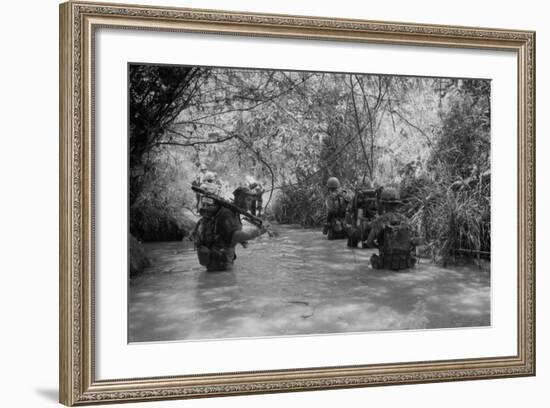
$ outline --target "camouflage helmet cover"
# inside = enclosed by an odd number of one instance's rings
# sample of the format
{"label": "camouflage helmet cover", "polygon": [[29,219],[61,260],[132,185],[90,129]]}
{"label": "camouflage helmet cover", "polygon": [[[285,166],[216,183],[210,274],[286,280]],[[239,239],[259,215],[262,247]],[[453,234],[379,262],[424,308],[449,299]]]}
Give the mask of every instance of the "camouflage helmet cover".
{"label": "camouflage helmet cover", "polygon": [[327,187],[330,188],[338,188],[340,187],[340,183],[338,179],[335,177],[330,177],[327,181]]}

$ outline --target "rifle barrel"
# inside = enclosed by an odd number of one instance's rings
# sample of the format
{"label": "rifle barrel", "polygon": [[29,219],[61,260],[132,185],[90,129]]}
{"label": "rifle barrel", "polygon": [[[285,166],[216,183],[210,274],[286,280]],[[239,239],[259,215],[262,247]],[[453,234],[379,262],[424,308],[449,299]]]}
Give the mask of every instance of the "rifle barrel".
{"label": "rifle barrel", "polygon": [[191,186],[192,190],[196,192],[214,200],[220,205],[230,209],[239,213],[249,221],[259,227],[261,227],[263,223],[262,219],[237,206],[229,201],[215,194],[209,192],[199,187],[195,186]]}

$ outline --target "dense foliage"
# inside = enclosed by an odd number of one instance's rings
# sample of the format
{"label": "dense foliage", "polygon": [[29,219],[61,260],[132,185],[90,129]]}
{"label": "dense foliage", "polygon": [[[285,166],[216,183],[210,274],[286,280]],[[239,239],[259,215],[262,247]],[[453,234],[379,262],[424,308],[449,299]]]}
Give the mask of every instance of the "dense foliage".
{"label": "dense foliage", "polygon": [[475,80],[279,71],[132,65],[130,69],[130,104],[131,232],[139,238],[147,240],[172,239],[185,235],[192,223],[190,214],[195,205],[195,197],[189,187],[202,165],[217,173],[222,182],[224,195],[230,196],[232,189],[252,179],[260,180],[265,188],[264,200],[269,216],[280,222],[320,227],[324,220],[325,182],[335,175],[349,192],[366,179],[376,184],[400,187],[406,205],[405,209],[431,255],[445,259],[469,251],[490,252],[490,81]]}

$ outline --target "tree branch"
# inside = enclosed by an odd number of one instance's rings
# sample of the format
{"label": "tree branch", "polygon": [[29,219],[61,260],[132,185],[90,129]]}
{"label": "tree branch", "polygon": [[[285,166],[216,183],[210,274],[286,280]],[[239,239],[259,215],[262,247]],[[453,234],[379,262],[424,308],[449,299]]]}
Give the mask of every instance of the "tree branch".
{"label": "tree branch", "polygon": [[[370,163],[363,140],[361,134],[362,131],[361,128],[355,99],[355,95],[352,76],[349,77],[351,89],[352,102],[354,110],[355,121],[357,129],[358,135],[362,149],[366,163],[367,169],[369,172],[370,177],[372,180],[372,169]],[[364,179],[364,173],[363,176]]]}
{"label": "tree branch", "polygon": [[420,128],[412,123],[408,120],[401,114],[398,111],[392,110],[389,112],[394,115],[394,113],[406,123],[421,133],[426,139],[428,143],[429,147],[433,149],[433,145],[431,140],[429,136]]}
{"label": "tree branch", "polygon": [[221,143],[234,138],[233,136],[228,136],[228,137],[210,141],[199,141],[186,143],[172,142],[166,142],[160,141],[155,143],[155,145],[171,145],[185,147],[190,147],[198,145],[214,144]]}

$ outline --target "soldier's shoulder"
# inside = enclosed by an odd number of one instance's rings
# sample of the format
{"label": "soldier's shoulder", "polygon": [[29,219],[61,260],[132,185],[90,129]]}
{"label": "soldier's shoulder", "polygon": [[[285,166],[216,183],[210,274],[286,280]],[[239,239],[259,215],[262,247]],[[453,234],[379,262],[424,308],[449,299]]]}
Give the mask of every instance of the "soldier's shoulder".
{"label": "soldier's shoulder", "polygon": [[390,223],[391,223],[407,221],[407,218],[401,214],[396,212],[385,212],[385,213],[377,217],[375,221],[373,221],[379,224]]}
{"label": "soldier's shoulder", "polygon": [[395,221],[404,223],[408,223],[409,220],[408,219],[405,215],[398,212],[389,212],[391,213],[386,213],[390,216],[388,218],[393,221],[395,222]]}
{"label": "soldier's shoulder", "polygon": [[387,214],[381,214],[383,215],[379,215],[372,221],[372,225],[380,225],[386,223],[388,220]]}
{"label": "soldier's shoulder", "polygon": [[232,215],[235,213],[228,208],[223,206],[220,206],[220,208],[218,212],[218,215]]}
{"label": "soldier's shoulder", "polygon": [[237,225],[239,222],[238,214],[229,209],[225,207],[221,207],[216,216],[216,218],[218,222],[223,224],[224,225],[228,225],[225,223],[229,223],[231,225]]}

